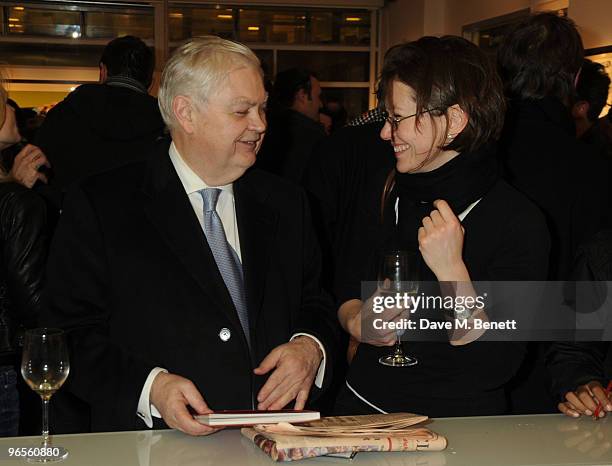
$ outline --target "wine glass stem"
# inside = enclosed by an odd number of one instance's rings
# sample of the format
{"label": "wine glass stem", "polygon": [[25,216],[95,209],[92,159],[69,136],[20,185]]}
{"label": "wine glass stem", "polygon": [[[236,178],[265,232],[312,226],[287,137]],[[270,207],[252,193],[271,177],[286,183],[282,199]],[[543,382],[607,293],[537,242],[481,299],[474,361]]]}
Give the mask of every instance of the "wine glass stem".
{"label": "wine glass stem", "polygon": [[396,331],[396,340],[395,347],[396,353],[398,353],[402,351],[401,342],[401,331],[397,330]]}
{"label": "wine glass stem", "polygon": [[43,398],[42,403],[43,403],[42,410],[42,439],[44,446],[47,446],[49,439],[49,416],[48,412],[49,408],[49,398]]}

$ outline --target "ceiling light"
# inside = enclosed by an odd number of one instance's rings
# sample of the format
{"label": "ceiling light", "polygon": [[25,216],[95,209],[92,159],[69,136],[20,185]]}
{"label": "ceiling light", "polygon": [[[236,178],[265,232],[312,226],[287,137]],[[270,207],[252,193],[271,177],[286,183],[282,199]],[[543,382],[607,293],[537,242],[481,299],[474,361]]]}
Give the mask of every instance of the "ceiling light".
{"label": "ceiling light", "polygon": [[23,11],[25,8],[21,6],[17,6],[13,8],[15,9],[13,10],[19,11]]}
{"label": "ceiling light", "polygon": [[362,18],[358,17],[347,17],[344,19],[348,22],[358,22],[362,20]]}
{"label": "ceiling light", "polygon": [[18,22],[21,20],[18,18],[8,18],[8,21],[11,22]]}
{"label": "ceiling light", "polygon": [[183,17],[183,13],[170,13],[169,17],[170,16],[172,18],[181,18]]}
{"label": "ceiling light", "polygon": [[231,19],[234,17],[231,15],[223,14],[219,14],[216,16],[220,19]]}
{"label": "ceiling light", "polygon": [[248,31],[258,31],[260,30],[259,26],[248,26]]}

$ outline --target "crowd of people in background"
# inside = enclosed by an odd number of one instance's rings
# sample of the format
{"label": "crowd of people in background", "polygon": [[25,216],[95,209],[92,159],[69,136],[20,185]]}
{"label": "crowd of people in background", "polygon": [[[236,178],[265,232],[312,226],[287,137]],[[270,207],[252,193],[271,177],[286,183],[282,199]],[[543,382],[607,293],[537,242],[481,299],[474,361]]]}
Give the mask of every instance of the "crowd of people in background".
{"label": "crowd of people in background", "polygon": [[[433,417],[562,412],[569,416],[592,415],[598,403],[612,413],[612,400],[604,388],[612,376],[612,354],[610,341],[488,342],[470,334],[440,342],[409,342],[410,353],[425,363],[400,371],[377,363],[395,342],[395,333],[372,338],[363,333],[362,322],[371,305],[360,284],[375,280],[380,256],[390,250],[416,251],[423,282],[462,282],[464,295],[473,295],[475,281],[612,281],[612,108],[607,111],[610,80],[602,65],[585,59],[582,41],[572,20],[543,12],[521,22],[506,37],[493,60],[473,44],[457,36],[427,37],[392,47],[385,55],[377,90],[378,108],[350,119],[341,100],[326,96],[314,71],[298,68],[280,71],[266,93],[259,61],[246,46],[212,37],[194,39],[178,49],[165,67],[158,99],[149,94],[155,58],[144,42],[132,35],[111,40],[100,59],[100,83],[80,86],[41,118],[19,108],[0,87],[0,415],[0,436],[38,434],[37,401],[18,375],[22,332],[41,325],[59,327],[67,331],[73,363],[69,381],[54,400],[53,430],[59,433],[172,427],[197,436],[214,432],[192,420],[188,408],[201,414],[213,409],[274,409],[310,406],[328,413],[359,414],[400,411],[417,412]],[[605,292],[597,287],[592,293],[605,303]]]}

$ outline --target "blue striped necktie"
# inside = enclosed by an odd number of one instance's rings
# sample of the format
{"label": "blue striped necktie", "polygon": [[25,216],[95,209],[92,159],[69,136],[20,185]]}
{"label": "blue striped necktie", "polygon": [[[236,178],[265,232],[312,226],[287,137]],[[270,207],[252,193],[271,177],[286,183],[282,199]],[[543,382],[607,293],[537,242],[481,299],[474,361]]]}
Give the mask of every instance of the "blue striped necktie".
{"label": "blue striped necktie", "polygon": [[220,188],[207,188],[199,191],[203,199],[204,207],[204,229],[207,240],[213,254],[215,261],[230,295],[236,310],[249,347],[250,347],[250,337],[248,315],[242,267],[239,257],[227,240],[222,222],[216,210],[216,206],[221,192]]}

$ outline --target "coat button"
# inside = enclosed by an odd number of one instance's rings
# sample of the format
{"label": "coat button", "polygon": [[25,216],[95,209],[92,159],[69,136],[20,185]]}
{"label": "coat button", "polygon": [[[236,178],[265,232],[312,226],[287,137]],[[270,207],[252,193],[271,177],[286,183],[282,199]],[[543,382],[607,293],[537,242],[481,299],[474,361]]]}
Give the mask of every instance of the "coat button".
{"label": "coat button", "polygon": [[228,341],[231,337],[231,333],[229,329],[227,328],[222,328],[219,333],[219,338],[224,342]]}

